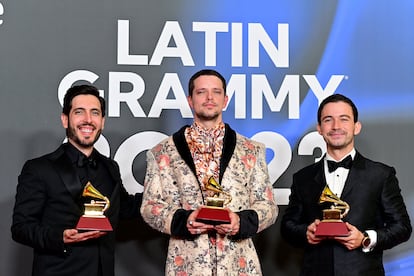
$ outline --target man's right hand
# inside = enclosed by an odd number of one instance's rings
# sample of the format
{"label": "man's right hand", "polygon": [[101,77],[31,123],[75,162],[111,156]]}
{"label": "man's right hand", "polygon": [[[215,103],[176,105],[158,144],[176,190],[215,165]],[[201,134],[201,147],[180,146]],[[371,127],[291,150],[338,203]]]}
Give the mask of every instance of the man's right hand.
{"label": "man's right hand", "polygon": [[91,239],[98,238],[106,234],[106,232],[98,231],[91,231],[83,232],[79,233],[78,230],[74,229],[65,229],[63,233],[63,242],[66,243],[74,243],[84,241]]}
{"label": "man's right hand", "polygon": [[320,243],[324,238],[317,237],[316,238],[315,233],[317,226],[320,222],[320,221],[321,220],[317,219],[307,227],[307,230],[306,235],[308,243],[311,244],[315,245]]}
{"label": "man's right hand", "polygon": [[215,227],[212,225],[207,224],[199,222],[196,221],[196,219],[201,208],[201,207],[192,212],[189,216],[187,220],[187,228],[190,233],[194,235],[198,235],[207,233],[209,231]]}

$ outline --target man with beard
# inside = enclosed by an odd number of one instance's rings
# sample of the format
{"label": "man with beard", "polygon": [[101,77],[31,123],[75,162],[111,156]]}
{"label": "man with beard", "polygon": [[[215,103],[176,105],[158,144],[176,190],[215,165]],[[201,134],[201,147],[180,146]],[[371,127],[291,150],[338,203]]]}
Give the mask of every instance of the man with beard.
{"label": "man with beard", "polygon": [[[366,158],[354,148],[354,137],[360,133],[362,125],[358,120],[358,111],[354,103],[348,98],[340,94],[334,94],[323,100],[318,109],[318,121],[317,130],[324,139],[327,147],[327,154],[318,162],[306,167],[294,174],[289,204],[282,219],[281,226],[281,234],[293,245],[304,248],[304,257],[301,275],[335,276],[344,275],[385,275],[382,261],[383,251],[393,247],[409,239],[412,229],[406,207],[403,200],[394,168]],[[320,225],[323,209],[333,212],[330,205],[336,205],[330,202],[319,204],[320,196],[327,185],[333,194],[327,197],[331,199],[333,195],[350,205],[349,213],[342,219],[346,222],[343,234],[335,236],[326,231],[319,236],[315,232]]]}
{"label": "man with beard", "polygon": [[[274,223],[278,213],[278,209],[273,197],[272,188],[269,179],[265,155],[265,146],[261,143],[249,139],[237,133],[222,121],[222,111],[227,103],[226,82],[222,75],[213,70],[200,70],[190,78],[187,101],[194,114],[194,124],[185,126],[147,152],[147,168],[141,213],[145,221],[156,230],[170,235],[165,275],[261,275],[261,266],[252,239],[258,233]],[[215,218],[203,217],[203,221],[199,220],[200,209],[214,193],[207,189],[212,178],[219,182],[223,192],[216,196],[226,199],[229,195],[232,199],[226,207],[230,220],[216,223]]]}
{"label": "man with beard", "polygon": [[104,127],[105,119],[105,100],[99,96],[99,91],[95,87],[88,85],[80,85],[69,88],[64,98],[63,109],[61,116],[62,125],[66,129],[67,143],[62,144],[57,150],[41,157],[30,160],[25,163],[19,176],[11,229],[13,240],[33,248],[34,252],[32,275],[46,276],[51,275],[85,275],[110,276],[114,275],[114,256],[115,236],[113,231],[77,231],[76,225],[84,210],[84,205],[89,199],[82,196],[85,185],[89,182],[102,195],[108,198],[110,202],[110,208],[104,212],[115,231],[119,218],[138,218],[141,200],[141,194],[129,195],[123,186],[120,176],[119,168],[116,162],[99,153],[94,147]]}

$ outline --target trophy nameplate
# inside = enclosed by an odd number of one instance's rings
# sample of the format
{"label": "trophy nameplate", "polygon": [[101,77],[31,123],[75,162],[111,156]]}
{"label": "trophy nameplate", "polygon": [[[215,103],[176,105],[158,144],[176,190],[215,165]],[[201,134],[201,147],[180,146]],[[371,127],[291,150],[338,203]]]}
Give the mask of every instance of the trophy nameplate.
{"label": "trophy nameplate", "polygon": [[[202,222],[208,224],[214,225],[223,224],[228,224],[231,222],[228,210],[225,209],[225,205],[231,202],[231,195],[223,191],[222,187],[217,183],[213,177],[210,177],[207,184],[205,186],[206,189],[215,192],[214,196],[206,198],[206,205],[201,207],[197,216],[196,221]],[[222,194],[228,198],[220,198],[219,195]]]}
{"label": "trophy nameplate", "polygon": [[108,198],[104,196],[98,191],[94,188],[90,182],[85,185],[82,196],[86,197],[86,196],[99,199],[103,199],[105,201],[97,201],[93,200],[89,203],[85,203],[84,206],[85,208],[84,213],[77,223],[76,229],[82,231],[91,231],[95,230],[102,231],[112,231],[113,229],[108,219],[103,213],[109,208],[110,203]]}
{"label": "trophy nameplate", "polygon": [[327,185],[326,185],[320,197],[319,203],[330,202],[335,204],[329,209],[323,209],[323,219],[318,225],[315,232],[315,236],[321,237],[348,236],[349,232],[346,224],[342,220],[347,214],[350,210],[350,206],[344,201],[340,199],[331,191]]}

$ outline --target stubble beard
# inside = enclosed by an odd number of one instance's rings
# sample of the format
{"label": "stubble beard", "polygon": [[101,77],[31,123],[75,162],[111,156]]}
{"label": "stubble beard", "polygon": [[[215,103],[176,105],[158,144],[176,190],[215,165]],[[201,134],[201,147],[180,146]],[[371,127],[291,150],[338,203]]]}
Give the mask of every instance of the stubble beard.
{"label": "stubble beard", "polygon": [[352,140],[347,140],[347,139],[343,141],[331,141],[327,140],[327,142],[330,147],[331,148],[335,150],[339,150],[347,148],[352,142]]}
{"label": "stubble beard", "polygon": [[198,119],[202,121],[216,121],[219,117],[220,113],[219,112],[215,112],[212,114],[208,114],[204,112],[201,112],[196,114]]}

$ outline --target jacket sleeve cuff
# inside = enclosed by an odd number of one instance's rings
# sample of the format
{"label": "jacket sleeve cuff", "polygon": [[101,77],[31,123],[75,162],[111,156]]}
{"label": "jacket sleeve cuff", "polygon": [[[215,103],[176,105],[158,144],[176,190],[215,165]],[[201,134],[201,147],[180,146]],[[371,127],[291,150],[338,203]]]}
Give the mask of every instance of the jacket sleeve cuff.
{"label": "jacket sleeve cuff", "polygon": [[240,227],[239,232],[235,235],[234,235],[230,237],[235,240],[246,239],[251,237],[255,235],[257,232],[259,224],[258,214],[253,210],[244,210],[236,213],[239,215],[240,221]]}
{"label": "jacket sleeve cuff", "polygon": [[189,210],[179,209],[174,213],[171,225],[171,235],[174,236],[187,239],[193,239],[193,235],[188,231],[187,224],[187,220],[189,216],[193,211],[194,210]]}

